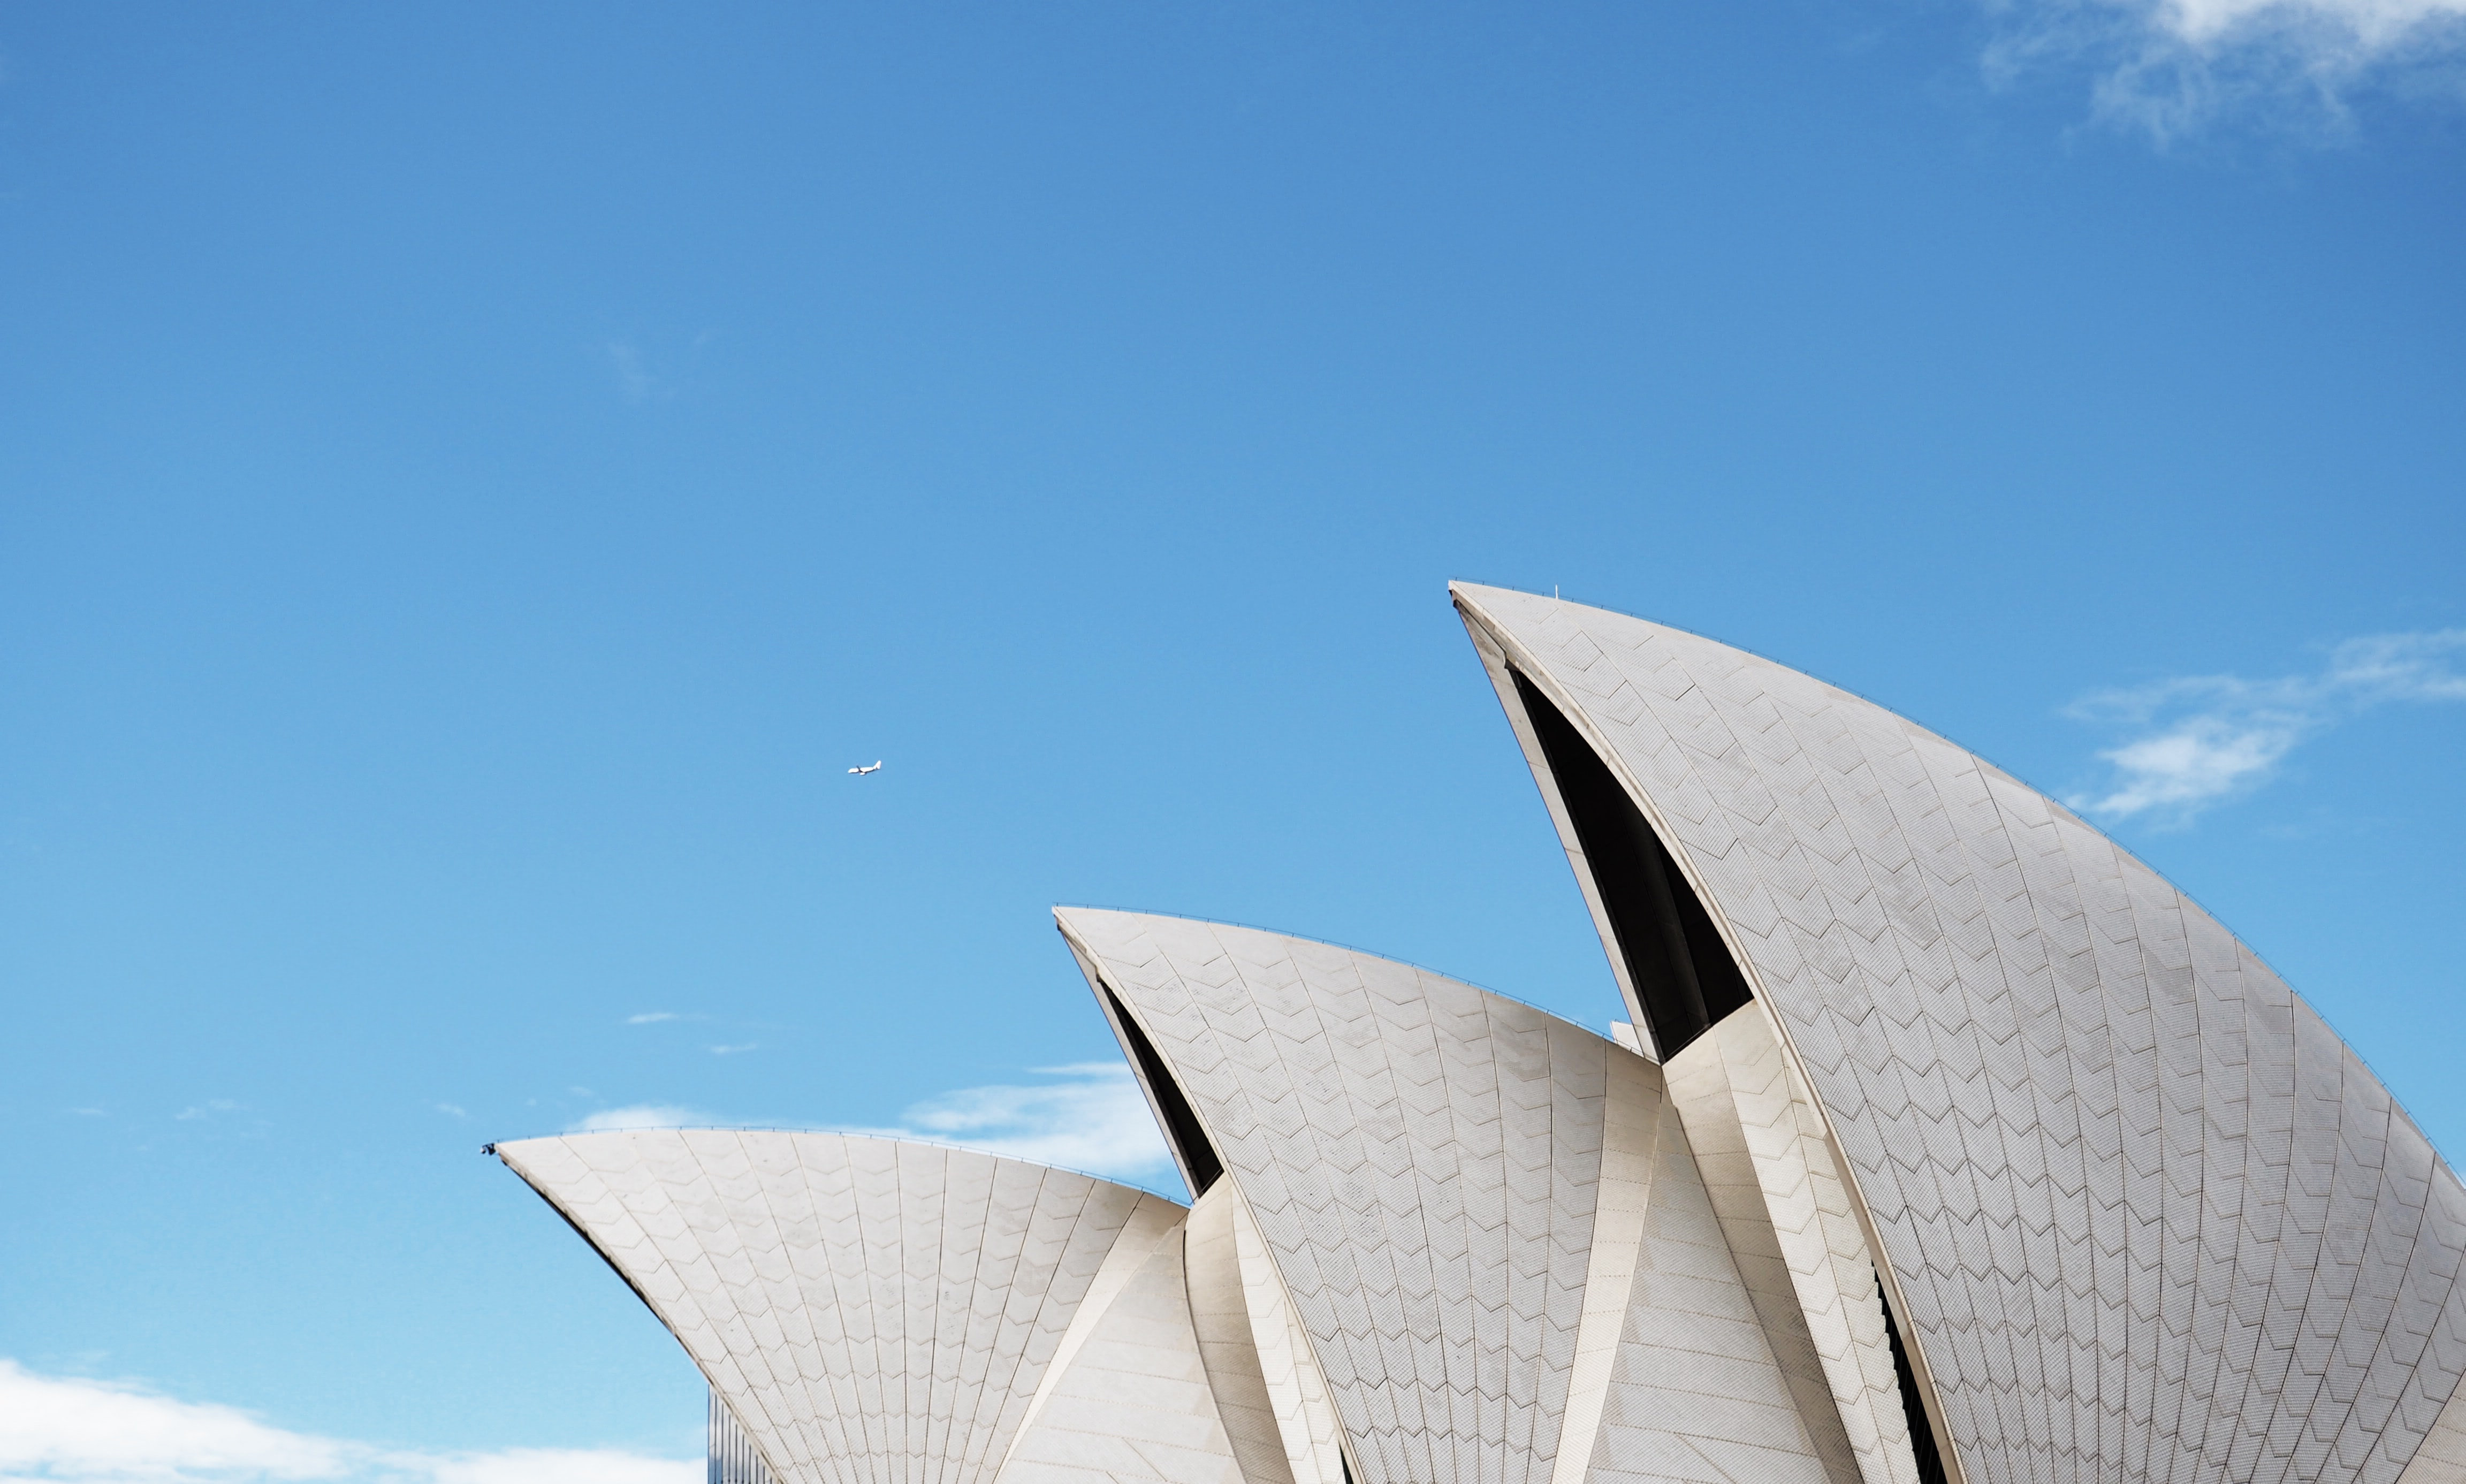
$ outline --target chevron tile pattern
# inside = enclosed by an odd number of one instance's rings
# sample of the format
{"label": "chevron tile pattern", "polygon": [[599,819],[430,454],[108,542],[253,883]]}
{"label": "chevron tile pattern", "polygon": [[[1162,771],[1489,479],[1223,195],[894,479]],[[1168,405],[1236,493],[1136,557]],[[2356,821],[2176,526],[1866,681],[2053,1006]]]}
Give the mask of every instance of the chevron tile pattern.
{"label": "chevron tile pattern", "polygon": [[[1723,1230],[1679,1119],[1665,1101],[1650,1142],[1645,1217],[1599,1426],[1588,1449],[1587,1484],[1642,1484],[1682,1479],[1697,1484],[1834,1484],[1838,1478],[1811,1435],[1810,1415],[1779,1357]],[[1649,1085],[1644,1075],[1626,1075],[1615,1084],[1628,1092]],[[1649,1068],[1650,1064],[1621,1049],[1620,1062]]]}
{"label": "chevron tile pattern", "polygon": [[709,1130],[584,1134],[492,1146],[590,1241],[679,1338],[713,1386],[712,1484],[2466,1484],[2466,1189],[2348,1047],[2242,944],[2164,881],[2069,812],[1945,740],[1843,691],[1703,638],[1555,599],[1457,584],[1454,598],[1562,840],[1635,1024],[1605,1037],[1437,973],[1328,944],[1194,919],[1067,908],[1056,919],[1200,1197],[1191,1207],[1105,1180],[985,1155],[851,1135]]}
{"label": "chevron tile pattern", "polygon": [[[1818,1204],[1816,1162],[1829,1174],[1828,1148],[1809,1149],[1788,1091],[1773,1087],[1783,1066],[1759,1015],[1733,1015],[1670,1060],[1667,1068],[1674,1107],[1702,1169],[1726,1239],[1834,1479],[1871,1484],[1916,1484],[1917,1473],[1869,1256],[1843,1198],[1835,1224]],[[1862,1304],[1855,1332],[1841,1287],[1846,1276]],[[1835,1252],[1833,1243],[1846,1237],[1846,1250]]]}
{"label": "chevron tile pattern", "polygon": [[1185,1242],[1189,1298],[1199,1352],[1230,1443],[1247,1484],[1294,1484],[1295,1478],[1274,1396],[1269,1389],[1261,1342],[1253,1327],[1251,1296],[1245,1288],[1238,1226],[1247,1222],[1233,1185],[1221,1182],[1192,1204]]}
{"label": "chevron tile pattern", "polygon": [[1504,590],[1457,585],[1456,601],[1479,645],[1519,670],[1564,709],[1620,773],[1728,933],[1822,1109],[1899,1288],[1961,1470],[1972,1484],[2083,1479],[2390,1484],[2411,1459],[2466,1371],[2466,1191],[2353,1053],[2250,951],[2163,880],[2066,810],[1953,744],[1856,697],[1715,641],[1628,618]]}
{"label": "chevron tile pattern", "polygon": [[2422,1445],[2400,1476],[2401,1484],[2466,1484],[2466,1382],[2461,1382],[2458,1389],[2445,1405]]}
{"label": "chevron tile pattern", "polygon": [[1736,1013],[1671,1060],[1672,1081],[1684,1076],[1703,1090],[1703,1095],[1680,1100],[1700,1158],[1716,1126],[1724,1137],[1733,1127],[1745,1161],[1737,1202],[1741,1227],[1767,1224],[1798,1311],[1865,1484],[1915,1484],[1918,1474],[1909,1437],[1906,1405],[1896,1381],[1873,1258],[1818,1111],[1786,1061],[1765,1014]]}
{"label": "chevron tile pattern", "polygon": [[[919,1144],[831,1134],[697,1130],[586,1134],[497,1144],[498,1155],[574,1225],[680,1338],[784,1484],[969,1484],[993,1480],[1099,1276],[1140,1293],[1142,1312],[1155,1309],[1155,1276],[1140,1287],[1141,1269],[1162,1248],[1178,1281],[1180,1206],[1154,1195],[1042,1166]],[[1129,1475],[1185,1484],[1224,1484],[1222,1469],[1188,1459],[1194,1472]],[[1107,1334],[1101,1356],[1154,1338],[1127,1321]],[[1185,1396],[1162,1402],[1164,1411],[1194,1405]],[[1117,1248],[1131,1259],[1104,1272]],[[1095,1378],[1068,1391],[1074,1405]]]}
{"label": "chevron tile pattern", "polygon": [[1140,1479],[1177,1484],[1243,1484],[1243,1473],[1218,1410],[1193,1321],[1185,1279],[1183,1244],[1178,1228],[1152,1247],[1117,1293],[1086,1306],[1085,1339],[1047,1372],[1054,1383],[1040,1396],[999,1473],[1000,1484],[1126,1484]]}
{"label": "chevron tile pattern", "polygon": [[[1522,1003],[1375,956],[1244,928],[1073,908],[1057,912],[1066,936],[1138,1021],[1188,1097],[1264,1238],[1322,1368],[1363,1484],[1446,1479],[1545,1481],[1558,1476],[1580,1349],[1593,1360],[1575,1411],[1599,1426],[1574,1440],[1580,1477],[1648,1477],[1684,1458],[1693,1479],[1826,1477],[1737,1274],[1676,1120],[1664,1116],[1659,1070],[1603,1038]],[[1623,1090],[1614,1243],[1597,1244],[1614,1063]],[[1615,1285],[1602,1337],[1580,1345],[1592,1283]],[[1599,1271],[1603,1250],[1633,1266]]]}

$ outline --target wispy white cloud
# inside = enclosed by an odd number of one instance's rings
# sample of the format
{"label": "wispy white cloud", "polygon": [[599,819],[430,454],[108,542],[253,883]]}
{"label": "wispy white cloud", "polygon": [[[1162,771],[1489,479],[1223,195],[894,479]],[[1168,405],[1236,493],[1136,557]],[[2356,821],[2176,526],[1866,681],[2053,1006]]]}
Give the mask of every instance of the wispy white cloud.
{"label": "wispy white cloud", "polygon": [[1986,56],[1989,76],[2005,79],[2058,65],[2087,65],[2094,71],[2094,105],[2101,119],[2145,131],[2163,143],[2234,117],[2275,127],[2341,130],[2349,124],[2350,99],[2363,88],[2388,81],[2466,98],[2460,75],[2466,60],[2466,0],[1984,0],[1999,32]]}
{"label": "wispy white cloud", "polygon": [[327,1481],[373,1484],[696,1484],[704,1471],[702,1461],[661,1458],[619,1450],[522,1450],[451,1453],[408,1451],[284,1429],[229,1405],[178,1400],[138,1383],[40,1375],[0,1358],[0,1484],[274,1484],[278,1481]]}
{"label": "wispy white cloud", "polygon": [[729,1045],[714,1045],[706,1047],[711,1055],[726,1056],[750,1052],[760,1048],[760,1043],[744,1043]]}
{"label": "wispy white cloud", "polygon": [[570,1126],[568,1132],[579,1133],[710,1126],[717,1121],[712,1115],[689,1107],[668,1104],[637,1104],[595,1112]]}
{"label": "wispy white cloud", "polygon": [[664,1011],[656,1011],[637,1014],[627,1017],[624,1023],[634,1025],[655,1023],[679,1020],[681,1018],[677,1013]]}
{"label": "wispy white cloud", "polygon": [[2456,666],[2466,656],[2466,629],[2365,637],[2335,645],[2319,672],[2257,681],[2228,675],[2182,677],[2088,696],[2067,709],[2077,718],[2127,731],[2127,740],[2097,754],[2115,768],[2107,785],[2068,800],[2082,811],[2118,819],[2147,815],[2167,823],[2185,823],[2204,808],[2256,788],[2303,739],[2369,708],[2392,701],[2466,701],[2466,677]]}
{"label": "wispy white cloud", "polygon": [[459,1105],[448,1102],[439,1102],[434,1105],[436,1111],[459,1119],[468,1119],[467,1110]]}
{"label": "wispy white cloud", "polygon": [[229,1406],[181,1402],[129,1384],[38,1375],[0,1359],[0,1479],[180,1482],[233,1479],[323,1479],[342,1476],[349,1467],[344,1443],[274,1428]]}
{"label": "wispy white cloud", "polygon": [[173,1115],[176,1121],[200,1121],[239,1110],[241,1105],[233,1100],[218,1098],[186,1108]]}
{"label": "wispy white cloud", "polygon": [[703,1459],[678,1460],[614,1450],[517,1449],[428,1459],[427,1475],[436,1484],[700,1484],[706,1471]]}
{"label": "wispy white cloud", "polygon": [[920,1137],[1096,1174],[1136,1180],[1171,1173],[1174,1164],[1146,1101],[1126,1065],[1100,1063],[1036,1068],[1034,1073],[1057,1080],[1031,1086],[997,1085],[956,1090],[908,1108],[897,1127],[854,1131],[892,1136]]}
{"label": "wispy white cloud", "polygon": [[622,341],[609,341],[605,348],[609,362],[616,374],[620,392],[627,401],[640,403],[661,393],[663,390],[662,383],[652,372],[642,352],[633,344]]}
{"label": "wispy white cloud", "polygon": [[[980,1086],[945,1092],[906,1109],[896,1126],[850,1128],[847,1132],[929,1140],[1126,1180],[1148,1180],[1173,1173],[1173,1161],[1143,1095],[1127,1067],[1115,1062],[1032,1068],[1034,1075],[1051,1080],[1034,1084]],[[647,1103],[599,1110],[568,1126],[570,1133],[726,1126],[729,1122],[695,1107]],[[719,1054],[752,1049],[750,1046],[710,1047]]]}

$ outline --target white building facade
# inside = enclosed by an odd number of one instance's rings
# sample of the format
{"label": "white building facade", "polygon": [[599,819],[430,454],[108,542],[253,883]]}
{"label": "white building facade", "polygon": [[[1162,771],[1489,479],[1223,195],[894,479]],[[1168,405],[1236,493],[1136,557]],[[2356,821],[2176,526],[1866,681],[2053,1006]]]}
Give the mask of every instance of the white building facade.
{"label": "white building facade", "polygon": [[597,1248],[682,1341],[713,1384],[713,1484],[1625,1484],[2466,1483],[2466,1189],[2350,1049],[2259,959],[2175,888],[2071,813],[1968,753],[1864,700],[1702,637],[1551,598],[1458,584],[1452,595],[1567,851],[1626,1004],[1611,1038],[1431,972],[1330,945],[1184,918],[1065,909],[1057,921],[1157,1113],[1195,1203],[993,1157],[844,1135],[700,1131],[578,1135],[494,1147]]}

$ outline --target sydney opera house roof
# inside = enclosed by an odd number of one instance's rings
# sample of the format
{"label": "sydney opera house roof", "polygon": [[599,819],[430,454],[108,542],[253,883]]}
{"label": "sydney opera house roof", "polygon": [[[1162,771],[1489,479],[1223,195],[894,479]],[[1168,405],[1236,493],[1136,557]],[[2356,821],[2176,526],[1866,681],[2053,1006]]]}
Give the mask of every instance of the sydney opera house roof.
{"label": "sydney opera house roof", "polygon": [[2466,1189],[2356,1055],[2251,951],[2157,874],[2059,805],[1950,742],[1851,694],[1700,636],[1555,599],[1459,583],[1452,595],[1568,855],[1625,1004],[1609,1037],[1441,975],[1344,948],[1194,919],[1068,908],[1058,925],[1155,1110],[1194,1202],[985,1155],[850,1135],[713,1130],[583,1134],[493,1146],[589,1241],[682,1341],[713,1387],[712,1484],[1625,1484],[2466,1483]]}

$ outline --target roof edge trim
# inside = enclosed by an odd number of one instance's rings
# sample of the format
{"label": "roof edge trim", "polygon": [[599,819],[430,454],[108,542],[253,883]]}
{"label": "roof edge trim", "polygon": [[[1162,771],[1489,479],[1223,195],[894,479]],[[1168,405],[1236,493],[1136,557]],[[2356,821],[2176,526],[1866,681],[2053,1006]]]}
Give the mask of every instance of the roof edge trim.
{"label": "roof edge trim", "polygon": [[484,1147],[483,1153],[497,1157],[519,1176],[522,1172],[504,1157],[502,1147],[580,1138],[646,1134],[820,1135],[892,1146],[905,1146],[975,1156],[1009,1164],[1069,1175],[1185,1204],[1174,1196],[1117,1175],[999,1153],[978,1145],[908,1134],[890,1135],[861,1129],[810,1125],[649,1125],[612,1129],[580,1130],[498,1140]]}
{"label": "roof edge trim", "polygon": [[1151,1034],[1105,976],[1093,952],[1074,932],[1059,908],[1054,911],[1057,928],[1087,979],[1130,1065],[1183,1179],[1193,1203],[1224,1176],[1226,1168],[1203,1119],[1154,1045]]}
{"label": "roof edge trim", "polygon": [[[1456,584],[1449,585],[1453,603],[1474,638],[1526,759],[1536,779],[1548,778],[1544,798],[1571,856],[1582,849],[1529,717],[1521,715],[1513,681],[1519,676],[1550,703],[1586,743],[1642,814],[1705,911],[1755,1001],[1768,1003],[1768,993],[1742,945],[1737,929],[1720,910],[1688,850],[1623,758],[1590,717],[1535,655]],[[1624,964],[1608,912],[1586,870],[1577,872],[1640,1033],[1650,1035],[1649,1020]],[[1662,1060],[1665,1053],[1656,1042],[1651,1059]],[[1496,662],[1485,648],[1483,639],[1496,651]]]}

